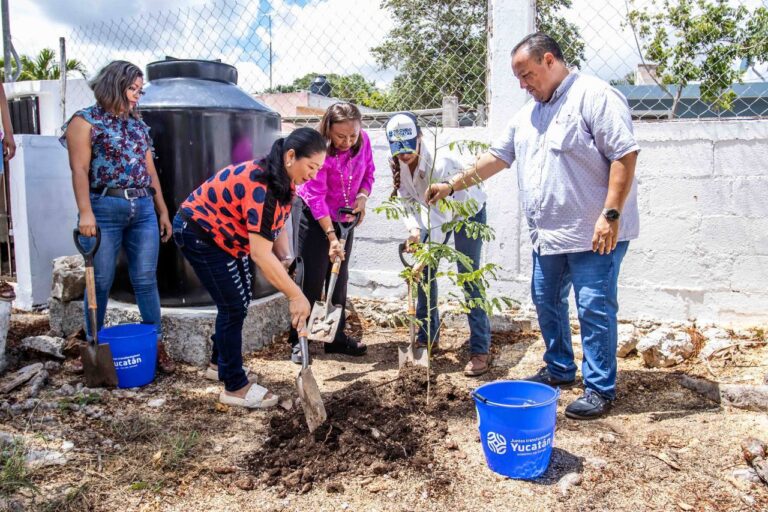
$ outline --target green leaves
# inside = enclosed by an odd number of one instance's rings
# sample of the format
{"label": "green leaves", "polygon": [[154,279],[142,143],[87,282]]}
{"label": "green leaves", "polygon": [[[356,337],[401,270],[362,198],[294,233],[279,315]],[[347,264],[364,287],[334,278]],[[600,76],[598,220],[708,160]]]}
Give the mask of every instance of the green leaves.
{"label": "green leaves", "polygon": [[[58,80],[60,76],[59,62],[53,49],[47,48],[43,48],[37,55],[32,57],[24,55],[20,56],[21,68],[21,72],[17,81],[44,80]],[[86,78],[86,68],[81,62],[75,59],[68,59],[66,63],[67,72],[69,77],[70,72],[79,74],[82,78]],[[4,79],[4,59],[0,59],[0,73]],[[12,61],[12,67],[15,68],[15,61]]]}
{"label": "green leaves", "polygon": [[665,0],[660,4],[654,0],[651,7],[635,8],[628,13],[628,22],[637,35],[643,56],[657,65],[658,83],[673,101],[670,118],[676,117],[682,89],[691,83],[699,82],[702,101],[708,103],[713,110],[732,110],[736,94],[729,88],[735,83],[741,83],[742,73],[736,65],[745,58],[749,65],[768,60],[768,11],[763,6],[751,12],[743,5],[734,6],[727,0]]}

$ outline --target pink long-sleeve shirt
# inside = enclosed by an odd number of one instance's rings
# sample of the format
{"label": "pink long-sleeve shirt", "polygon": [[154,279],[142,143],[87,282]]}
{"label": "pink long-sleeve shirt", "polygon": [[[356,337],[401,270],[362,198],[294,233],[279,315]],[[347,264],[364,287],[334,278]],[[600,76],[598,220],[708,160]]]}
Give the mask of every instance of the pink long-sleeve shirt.
{"label": "pink long-sleeve shirt", "polygon": [[318,219],[328,216],[334,221],[338,221],[338,209],[345,206],[354,207],[357,194],[361,192],[368,194],[372,191],[375,171],[371,146],[369,138],[365,132],[361,130],[360,135],[362,142],[359,152],[353,158],[350,151],[339,152],[333,155],[329,153],[324,164],[314,179],[297,187],[297,193],[309,207],[314,218]]}

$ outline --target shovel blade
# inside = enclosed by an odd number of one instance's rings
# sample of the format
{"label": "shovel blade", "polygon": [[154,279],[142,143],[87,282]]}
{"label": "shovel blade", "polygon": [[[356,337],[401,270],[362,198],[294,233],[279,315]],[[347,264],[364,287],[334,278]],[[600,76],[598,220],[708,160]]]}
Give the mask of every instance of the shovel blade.
{"label": "shovel blade", "polygon": [[320,300],[314,303],[308,322],[309,339],[326,343],[331,343],[334,341],[341,319],[342,308],[337,306],[331,306],[330,311],[326,317],[326,304]]}
{"label": "shovel blade", "polygon": [[398,357],[399,369],[409,364],[419,366],[428,367],[429,363],[428,352],[425,347],[419,347],[409,344],[410,345],[398,347]]}
{"label": "shovel blade", "polygon": [[317,383],[312,372],[311,368],[303,368],[299,373],[297,377],[296,382],[298,392],[309,430],[311,433],[326,421],[327,415]]}
{"label": "shovel blade", "polygon": [[87,387],[117,387],[118,381],[111,350],[108,344],[104,344],[94,345],[90,343],[80,347],[80,351],[83,367],[84,379]]}

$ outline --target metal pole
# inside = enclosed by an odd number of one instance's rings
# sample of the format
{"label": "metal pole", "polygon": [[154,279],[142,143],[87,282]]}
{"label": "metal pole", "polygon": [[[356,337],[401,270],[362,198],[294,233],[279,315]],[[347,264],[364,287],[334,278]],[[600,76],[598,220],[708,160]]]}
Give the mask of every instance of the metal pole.
{"label": "metal pole", "polygon": [[269,30],[269,87],[271,91],[273,86],[272,67],[273,62],[272,41],[272,16],[268,14]]}
{"label": "metal pole", "polygon": [[59,38],[60,52],[60,61],[59,65],[60,75],[60,105],[63,125],[67,119],[66,110],[66,86],[67,72],[66,45],[64,36]]}
{"label": "metal pole", "polygon": [[4,61],[4,82],[12,82],[13,80],[11,65],[11,43],[10,28],[9,15],[8,0],[1,0],[2,20],[3,49]]}

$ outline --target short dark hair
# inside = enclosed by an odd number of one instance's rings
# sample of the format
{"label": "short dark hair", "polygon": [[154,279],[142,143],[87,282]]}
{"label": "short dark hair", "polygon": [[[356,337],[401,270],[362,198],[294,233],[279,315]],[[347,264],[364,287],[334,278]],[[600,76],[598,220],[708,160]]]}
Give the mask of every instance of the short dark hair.
{"label": "short dark hair", "polygon": [[512,50],[511,55],[514,56],[519,50],[526,49],[531,56],[535,58],[539,64],[546,53],[551,53],[558,61],[566,62],[561,48],[555,39],[543,32],[535,32],[524,37]]}
{"label": "short dark hair", "polygon": [[139,118],[138,111],[130,109],[130,105],[125,95],[125,91],[134,83],[137,78],[143,78],[143,74],[140,68],[130,62],[119,60],[111,62],[99,71],[97,75],[90,84],[97,102],[104,110],[116,114],[126,113],[132,117]]}

